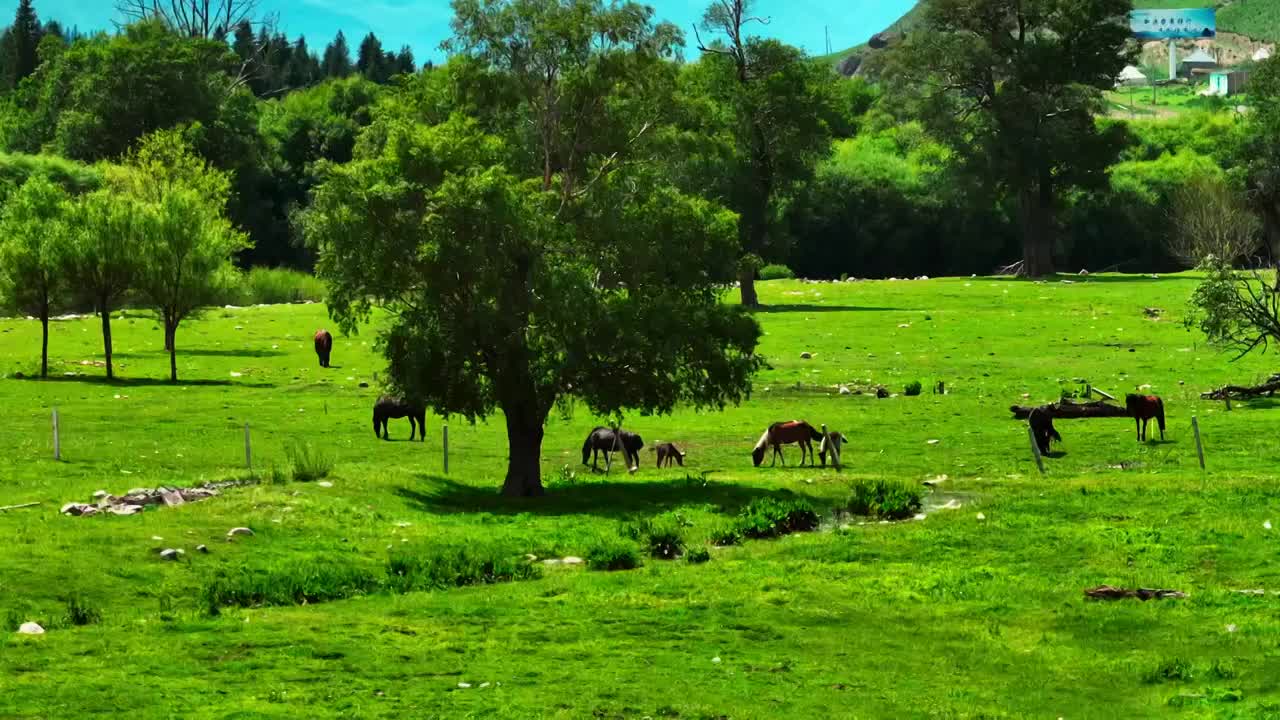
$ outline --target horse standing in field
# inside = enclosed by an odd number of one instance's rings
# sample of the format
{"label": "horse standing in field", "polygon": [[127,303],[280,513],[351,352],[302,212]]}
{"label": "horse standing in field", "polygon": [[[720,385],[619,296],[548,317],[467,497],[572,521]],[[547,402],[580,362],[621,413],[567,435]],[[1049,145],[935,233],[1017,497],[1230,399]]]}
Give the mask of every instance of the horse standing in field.
{"label": "horse standing in field", "polygon": [[846,436],[839,432],[831,431],[821,441],[818,454],[822,466],[826,467],[826,457],[829,452],[832,457],[833,465],[835,465],[838,458],[843,451],[844,444],[848,442]]}
{"label": "horse standing in field", "polygon": [[657,454],[657,467],[670,466],[673,461],[682,467],[685,453],[681,451],[672,443],[660,443],[653,448]]}
{"label": "horse standing in field", "polygon": [[320,367],[327,368],[330,366],[330,355],[333,343],[333,339],[330,333],[324,329],[320,329],[315,333],[314,340],[314,344],[315,350],[319,358]]}
{"label": "horse standing in field", "polygon": [[589,433],[582,449],[583,465],[587,465],[590,458],[592,469],[598,472],[598,456],[600,452],[605,452],[607,458],[609,453],[617,451],[623,452],[629,469],[633,471],[639,467],[639,451],[645,446],[640,435],[623,430],[615,431],[608,427],[598,426]]}
{"label": "horse standing in field", "polygon": [[1162,399],[1156,396],[1146,396],[1135,394],[1126,394],[1126,408],[1131,416],[1135,418],[1136,431],[1138,441],[1146,440],[1146,431],[1149,420],[1156,419],[1160,432],[1161,440],[1164,441],[1165,420],[1164,409]]}
{"label": "horse standing in field", "polygon": [[1062,443],[1062,438],[1053,426],[1052,417],[1049,413],[1040,408],[1036,408],[1031,411],[1028,417],[1028,421],[1031,428],[1033,436],[1042,456],[1047,456],[1050,451],[1050,443],[1052,439]]}
{"label": "horse standing in field", "polygon": [[414,439],[415,428],[420,441],[425,441],[425,404],[412,402],[399,397],[384,395],[375,403],[373,411],[373,424],[375,432],[375,436],[385,440],[389,439],[388,420],[408,417],[411,425],[410,442]]}
{"label": "horse standing in field", "polygon": [[771,468],[776,462],[778,457],[782,457],[785,467],[785,457],[782,453],[781,446],[794,443],[799,444],[802,452],[801,466],[803,466],[806,450],[812,465],[813,459],[812,440],[822,440],[823,436],[818,430],[803,420],[788,421],[771,424],[753,449],[752,454],[753,463],[757,468],[762,464],[766,448],[771,446],[773,450]]}

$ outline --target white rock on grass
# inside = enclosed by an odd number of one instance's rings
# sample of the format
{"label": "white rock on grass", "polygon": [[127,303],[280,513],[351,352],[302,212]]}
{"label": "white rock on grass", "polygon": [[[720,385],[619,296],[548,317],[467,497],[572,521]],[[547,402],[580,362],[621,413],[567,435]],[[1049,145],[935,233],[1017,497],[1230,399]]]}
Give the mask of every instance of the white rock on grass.
{"label": "white rock on grass", "polygon": [[807,352],[802,352],[800,355],[801,359],[806,359],[804,360],[812,359],[813,355],[812,353],[805,351]]}
{"label": "white rock on grass", "polygon": [[45,633],[44,628],[35,622],[22,623],[17,632],[24,635],[41,635]]}
{"label": "white rock on grass", "polygon": [[979,512],[978,514],[977,512],[976,519],[979,521],[985,521],[986,517],[983,513]]}
{"label": "white rock on grass", "polygon": [[561,562],[566,565],[579,565],[584,562],[582,558],[574,556],[565,556]]}
{"label": "white rock on grass", "polygon": [[322,488],[333,488],[333,483],[328,481],[321,481],[316,484]]}
{"label": "white rock on grass", "polygon": [[178,560],[184,553],[184,551],[177,549],[166,549],[160,552],[160,557],[165,560],[174,561]]}
{"label": "white rock on grass", "polygon": [[250,528],[244,527],[237,527],[228,531],[227,536],[229,538],[237,536],[254,536],[255,534]]}

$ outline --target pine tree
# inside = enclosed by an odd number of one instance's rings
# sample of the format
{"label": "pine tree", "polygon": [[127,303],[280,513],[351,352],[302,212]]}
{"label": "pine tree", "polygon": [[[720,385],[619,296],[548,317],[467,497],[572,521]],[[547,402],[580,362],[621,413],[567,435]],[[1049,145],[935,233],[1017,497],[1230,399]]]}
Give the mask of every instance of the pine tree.
{"label": "pine tree", "polygon": [[356,66],[357,71],[367,79],[376,82],[385,82],[383,68],[385,61],[381,43],[374,33],[370,32],[360,44]]}
{"label": "pine tree", "polygon": [[404,45],[395,59],[395,72],[399,74],[404,74],[408,75],[416,72],[416,62],[412,50],[408,45]]}
{"label": "pine tree", "polygon": [[31,0],[20,0],[11,31],[12,35],[12,81],[15,86],[24,79],[34,73],[38,63],[38,48],[42,35],[42,29]]}
{"label": "pine tree", "polygon": [[331,78],[345,77],[351,74],[352,70],[349,48],[343,32],[339,31],[334,41],[325,50],[322,68],[324,76]]}
{"label": "pine tree", "polygon": [[256,46],[254,36],[251,25],[248,21],[243,21],[237,25],[232,46],[233,50],[240,59],[245,62],[249,62],[253,59],[256,53]]}
{"label": "pine tree", "polygon": [[299,37],[292,50],[290,58],[285,75],[286,86],[291,89],[302,88],[310,85],[318,79],[318,60],[310,53],[304,35]]}

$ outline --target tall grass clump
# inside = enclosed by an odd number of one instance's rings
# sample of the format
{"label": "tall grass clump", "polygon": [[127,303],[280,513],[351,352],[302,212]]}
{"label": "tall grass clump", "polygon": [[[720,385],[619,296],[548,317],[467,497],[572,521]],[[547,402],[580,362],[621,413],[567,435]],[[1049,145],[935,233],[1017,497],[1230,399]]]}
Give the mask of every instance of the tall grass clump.
{"label": "tall grass clump", "polygon": [[286,447],[286,454],[292,467],[292,477],[295,482],[310,482],[324,479],[332,473],[335,463],[331,456],[315,448],[308,443],[295,442]]}
{"label": "tall grass clump", "polygon": [[660,517],[656,519],[647,519],[629,528],[626,532],[628,536],[644,545],[651,557],[668,560],[675,559],[681,556],[685,549],[685,542],[677,520],[667,517]]}
{"label": "tall grass clump", "polygon": [[593,570],[609,571],[634,569],[642,565],[640,549],[634,540],[614,535],[602,535],[594,541],[587,551],[585,559],[589,568]]}
{"label": "tall grass clump", "polygon": [[758,498],[743,508],[738,517],[735,526],[742,536],[749,538],[771,538],[792,533],[810,531],[816,529],[820,522],[818,514],[808,502],[800,499],[788,500],[780,500],[772,498]]}
{"label": "tall grass clump", "polygon": [[854,484],[847,505],[848,511],[856,515],[872,516],[884,519],[899,520],[913,517],[921,509],[923,501],[923,493],[918,487],[903,482],[883,479],[869,480],[863,479]]}
{"label": "tall grass clump", "polygon": [[81,596],[73,595],[66,600],[66,610],[64,619],[67,624],[73,626],[86,626],[101,622],[102,614],[100,610],[87,602]]}
{"label": "tall grass clump", "polygon": [[922,392],[922,384],[918,381],[913,381],[905,386],[904,393],[907,396],[919,396]]}
{"label": "tall grass clump", "polygon": [[397,549],[387,561],[388,588],[398,592],[408,592],[445,589],[472,585],[501,583],[541,578],[542,567],[528,563],[517,554],[492,547],[465,545],[426,546]]}
{"label": "tall grass clump", "polygon": [[201,604],[212,614],[217,615],[221,607],[246,607],[299,605],[343,599],[376,592],[382,588],[383,576],[373,567],[336,562],[330,558],[323,561],[309,560],[295,560],[276,564],[250,565],[221,569],[205,581],[200,590]]}

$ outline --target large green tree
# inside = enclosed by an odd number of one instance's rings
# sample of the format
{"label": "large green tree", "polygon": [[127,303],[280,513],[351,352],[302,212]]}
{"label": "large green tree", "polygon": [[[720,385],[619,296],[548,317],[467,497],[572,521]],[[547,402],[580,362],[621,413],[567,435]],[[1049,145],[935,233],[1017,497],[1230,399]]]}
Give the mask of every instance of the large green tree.
{"label": "large green tree", "polygon": [[1103,108],[1102,90],[1111,89],[1127,60],[1128,18],[1132,0],[929,0],[922,25],[888,53],[886,81],[893,90],[890,103],[920,116],[938,138],[949,144],[975,173],[1013,199],[1023,240],[1022,274],[1037,276],[1054,273],[1054,249],[1061,198],[1072,187],[1098,187],[1106,182],[1106,169],[1122,148],[1115,135],[1101,131],[1095,117]]}
{"label": "large green tree", "polygon": [[333,42],[326,47],[322,61],[322,72],[326,78],[335,78],[346,77],[353,72],[350,49],[343,32],[339,30]]}
{"label": "large green tree", "polygon": [[0,214],[0,293],[9,304],[38,318],[42,326],[41,378],[48,376],[48,348],[50,315],[59,293],[66,289],[63,274],[69,229],[69,201],[64,189],[38,174],[26,182],[6,201]]}
{"label": "large green tree", "polygon": [[[675,71],[667,62],[680,38],[672,26],[652,24],[650,9],[630,3],[607,5],[591,0],[455,0],[453,59],[446,69],[418,76],[380,109],[350,165],[332,167],[305,218],[306,235],[319,253],[318,272],[330,286],[330,311],[349,332],[379,303],[391,316],[381,340],[394,386],[445,414],[460,414],[472,420],[503,411],[510,450],[504,494],[524,497],[542,494],[540,458],[544,422],[554,407],[572,395],[598,414],[669,411],[679,402],[716,407],[742,399],[761,360],[754,353],[761,330],[751,317],[719,301],[739,249],[733,213],[673,187],[649,134],[663,122]],[[636,342],[637,332],[661,341]]]}
{"label": "large green tree", "polygon": [[741,302],[750,308],[759,304],[753,281],[761,257],[780,254],[780,207],[801,184],[810,179],[818,162],[829,154],[832,135],[831,121],[836,118],[836,75],[826,64],[809,61],[801,50],[775,41],[747,35],[752,23],[765,21],[753,16],[750,0],[716,0],[706,12],[702,24],[710,39],[704,43],[699,32],[699,46],[703,54],[704,71],[693,75],[702,85],[697,89],[726,111],[703,119],[720,118],[726,122],[727,153],[718,172],[700,180],[716,188],[718,196],[740,215],[740,240],[745,254],[739,269]]}
{"label": "large green tree", "polygon": [[11,58],[5,58],[11,68],[11,80],[14,86],[34,73],[39,63],[38,48],[44,34],[31,0],[20,0],[14,19],[13,25],[9,28]]}
{"label": "large green tree", "polygon": [[[1250,77],[1249,94],[1253,109],[1248,121],[1248,136],[1243,149],[1248,204],[1261,218],[1263,234],[1273,267],[1280,270],[1280,55],[1261,62]],[[1280,271],[1275,275],[1275,289],[1280,290]]]}

